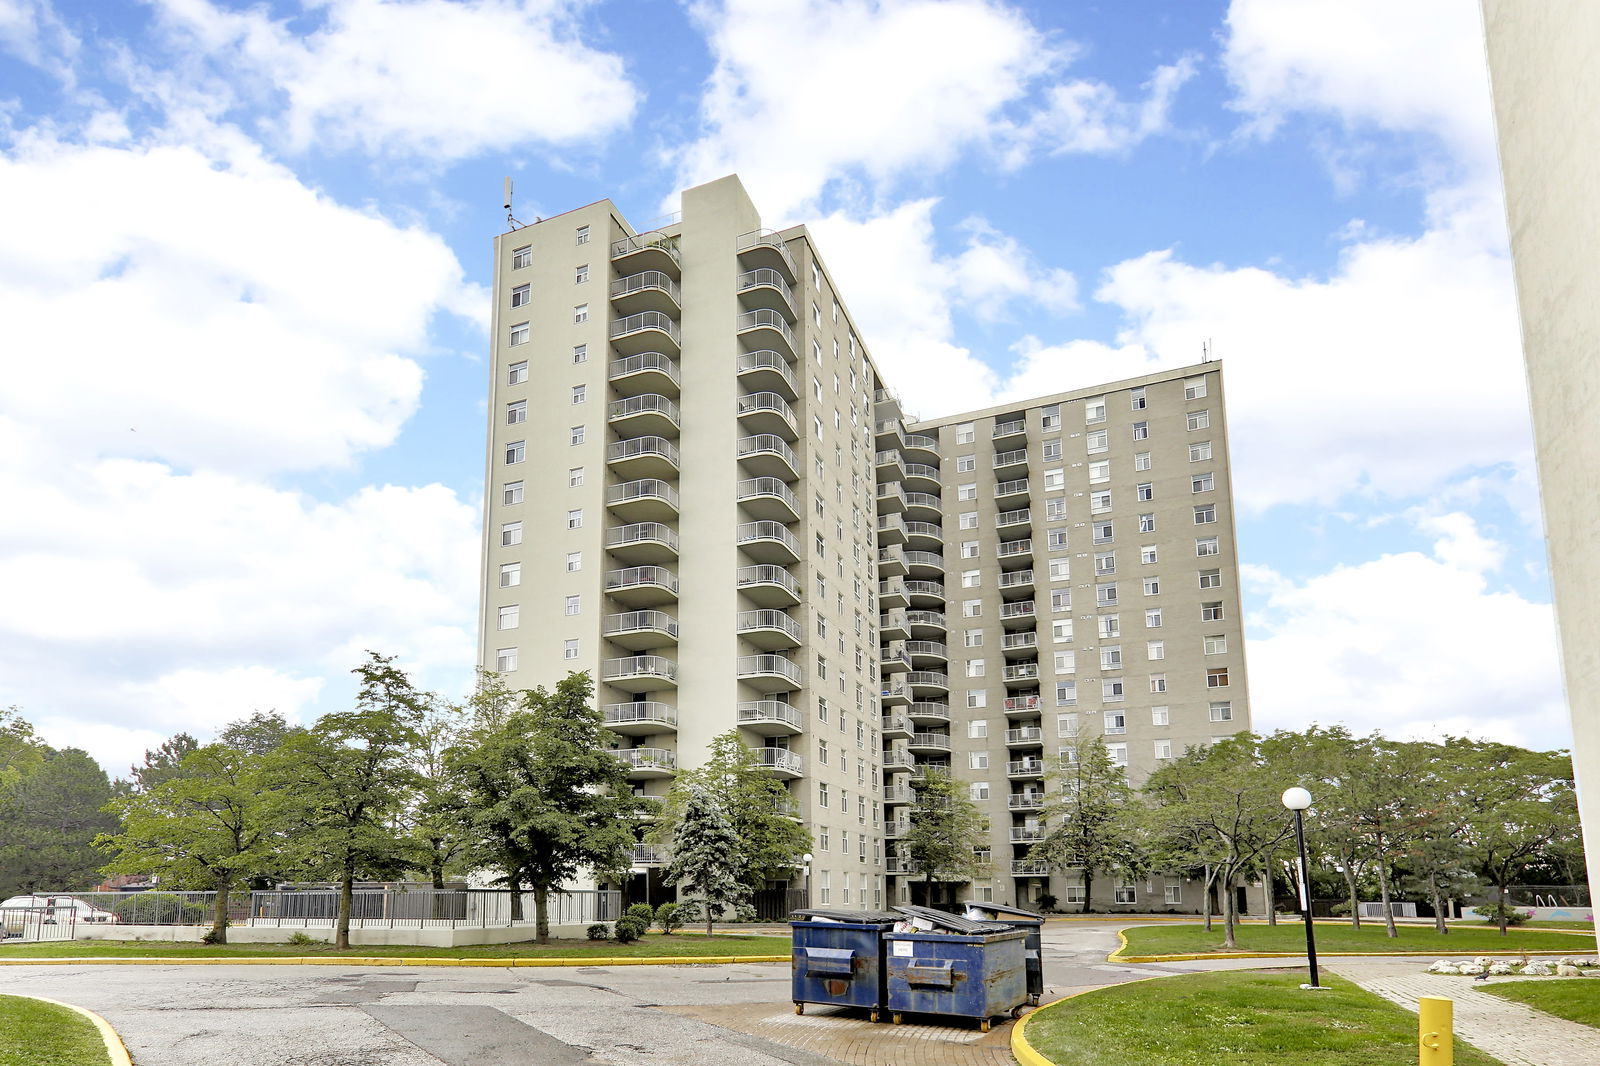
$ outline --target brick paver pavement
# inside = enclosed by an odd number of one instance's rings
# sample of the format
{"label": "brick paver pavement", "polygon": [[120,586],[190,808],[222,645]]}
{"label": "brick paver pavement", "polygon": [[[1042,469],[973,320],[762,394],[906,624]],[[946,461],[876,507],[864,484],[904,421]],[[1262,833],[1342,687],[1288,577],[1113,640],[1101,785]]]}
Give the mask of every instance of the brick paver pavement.
{"label": "brick paver pavement", "polygon": [[1337,964],[1334,969],[1364,988],[1415,1012],[1420,997],[1429,996],[1452,999],[1455,1034],[1510,1066],[1595,1066],[1600,1063],[1600,1030],[1562,1019],[1481,991],[1483,984],[1517,980],[1559,980],[1555,978],[1492,978],[1482,984],[1463,978],[1417,972],[1416,960],[1407,972],[1390,965],[1362,962]]}

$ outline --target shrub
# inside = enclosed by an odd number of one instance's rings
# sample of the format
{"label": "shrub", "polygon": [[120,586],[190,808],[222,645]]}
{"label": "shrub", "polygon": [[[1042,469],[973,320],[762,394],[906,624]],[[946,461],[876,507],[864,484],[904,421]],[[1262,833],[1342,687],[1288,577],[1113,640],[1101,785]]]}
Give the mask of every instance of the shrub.
{"label": "shrub", "polygon": [[646,903],[636,903],[629,906],[625,912],[626,916],[640,919],[647,930],[654,919],[654,910]]}
{"label": "shrub", "polygon": [[327,941],[317,938],[312,937],[302,931],[297,931],[288,938],[286,943],[296,946],[321,945],[325,945]]}
{"label": "shrub", "polygon": [[604,923],[596,923],[588,926],[586,932],[588,940],[593,941],[604,941],[610,938],[610,927]]}
{"label": "shrub", "polygon": [[700,900],[690,900],[678,904],[676,914],[680,924],[698,924],[704,921],[704,911]]}
{"label": "shrub", "polygon": [[634,915],[627,914],[617,920],[614,924],[614,937],[620,943],[629,943],[639,939],[645,934],[646,928]]}
{"label": "shrub", "polygon": [[1503,907],[1498,903],[1476,907],[1477,911],[1487,924],[1498,925],[1503,914],[1507,926],[1523,924],[1528,918],[1528,914],[1512,906],[1507,905]]}
{"label": "shrub", "polygon": [[1036,897],[1036,901],[1041,911],[1045,911],[1053,909],[1056,905],[1058,899],[1055,895],[1048,893],[1044,893]]}
{"label": "shrub", "polygon": [[208,929],[200,938],[201,943],[207,945],[215,945],[222,941],[216,929]]}
{"label": "shrub", "polygon": [[660,928],[664,934],[670,934],[676,929],[682,926],[683,920],[678,904],[671,902],[663,902],[655,913],[655,922]]}

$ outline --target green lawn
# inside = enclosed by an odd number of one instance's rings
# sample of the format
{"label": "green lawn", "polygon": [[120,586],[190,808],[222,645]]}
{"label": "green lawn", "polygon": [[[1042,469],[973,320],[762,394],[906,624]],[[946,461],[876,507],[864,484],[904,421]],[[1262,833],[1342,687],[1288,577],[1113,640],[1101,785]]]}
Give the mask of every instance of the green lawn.
{"label": "green lawn", "polygon": [[[1046,1010],[1027,1024],[1026,1037],[1037,1050],[1055,1063],[1103,1066],[1385,1066],[1417,1061],[1417,1015],[1338,978],[1324,975],[1327,991],[1301,991],[1302,974],[1231,972],[1165,978],[1090,992]],[[1498,1061],[1456,1039],[1454,1056],[1456,1066],[1497,1066]]]}
{"label": "green lawn", "polygon": [[[1594,952],[1594,940],[1551,930],[1512,930],[1503,938],[1494,927],[1453,927],[1450,933],[1441,937],[1431,926],[1398,926],[1398,938],[1387,938],[1382,922],[1365,922],[1358,931],[1346,923],[1317,921],[1315,931],[1318,952],[1384,952],[1388,951],[1454,953],[1485,951],[1547,950],[1566,951],[1576,955]],[[1223,932],[1220,921],[1208,933],[1201,924],[1171,924],[1124,929],[1130,955],[1150,955],[1222,952]],[[1237,927],[1238,952],[1304,952],[1305,932],[1300,922],[1285,922],[1276,926],[1248,925]]]}
{"label": "green lawn", "polygon": [[[1596,928],[1595,923],[1588,921],[1525,921],[1517,928],[1532,929],[1542,928],[1551,929],[1569,929],[1593,932]],[[1456,923],[1452,922],[1453,927],[1466,927],[1481,926],[1485,924],[1481,922],[1466,922]]]}
{"label": "green lawn", "polygon": [[104,1043],[94,1025],[78,1014],[63,1007],[13,996],[0,995],[0,1066],[106,1066],[108,1057]]}
{"label": "green lawn", "polygon": [[681,933],[669,935],[653,934],[627,945],[613,941],[555,940],[548,946],[526,943],[466,946],[451,948],[411,946],[355,946],[341,953],[329,945],[252,944],[206,945],[195,943],[161,943],[146,941],[82,941],[0,946],[0,960],[21,957],[37,958],[150,957],[175,958],[212,957],[351,957],[472,958],[691,957],[769,955],[789,956],[792,949],[789,937],[722,934],[712,935]]}
{"label": "green lawn", "polygon": [[1586,979],[1542,979],[1508,982],[1482,986],[1483,991],[1522,1003],[1553,1015],[1600,1029],[1600,982]]}

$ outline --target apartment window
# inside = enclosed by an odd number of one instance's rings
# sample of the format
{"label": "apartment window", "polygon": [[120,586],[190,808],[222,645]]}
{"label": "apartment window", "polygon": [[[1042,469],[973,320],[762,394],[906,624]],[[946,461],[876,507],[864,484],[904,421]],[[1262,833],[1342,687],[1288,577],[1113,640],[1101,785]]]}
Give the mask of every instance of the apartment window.
{"label": "apartment window", "polygon": [[1053,621],[1052,626],[1052,638],[1055,643],[1072,642],[1074,634],[1074,622],[1070,619]]}
{"label": "apartment window", "polygon": [[1138,515],[1138,532],[1143,533],[1150,533],[1156,531],[1156,517],[1154,513],[1142,513]]}
{"label": "apartment window", "polygon": [[958,501],[968,501],[976,499],[977,495],[977,487],[975,483],[962,484],[958,486]]}
{"label": "apartment window", "polygon": [[1118,602],[1117,583],[1105,583],[1096,585],[1097,605],[1102,606],[1115,606]]}
{"label": "apartment window", "polygon": [[1224,614],[1223,606],[1221,602],[1210,602],[1202,604],[1202,621],[1218,621],[1223,620]]}
{"label": "apartment window", "polygon": [[587,321],[589,316],[589,308],[587,304],[574,305],[573,314],[573,323],[582,323]]}
{"label": "apartment window", "polygon": [[1191,477],[1191,492],[1196,493],[1214,490],[1214,478],[1213,473],[1207,472],[1202,474],[1196,475]]}
{"label": "apartment window", "polygon": [[1136,472],[1143,472],[1151,470],[1153,465],[1151,452],[1140,452],[1135,455],[1134,467]]}
{"label": "apartment window", "polygon": [[1045,518],[1051,521],[1066,519],[1066,500],[1062,498],[1052,498],[1045,501]]}
{"label": "apartment window", "polygon": [[1146,596],[1156,595],[1160,593],[1160,579],[1158,575],[1154,577],[1148,577],[1143,579],[1143,591]]}
{"label": "apartment window", "polygon": [[569,432],[569,445],[574,446],[582,445],[585,441],[586,433],[585,425],[571,426]]}
{"label": "apartment window", "polygon": [[1210,424],[1209,417],[1209,413],[1206,409],[1201,411],[1191,412],[1187,416],[1187,430],[1194,431],[1209,428]]}
{"label": "apartment window", "polygon": [[531,245],[513,249],[512,253],[511,268],[516,269],[524,268],[531,265],[532,254]]}
{"label": "apartment window", "polygon": [[576,228],[575,235],[575,244],[580,245],[588,243],[591,228],[587,225],[583,225]]}
{"label": "apartment window", "polygon": [[1068,531],[1064,526],[1047,529],[1047,549],[1053,551],[1062,550],[1068,547]]}
{"label": "apartment window", "polygon": [[568,552],[565,558],[565,568],[567,572],[577,572],[581,570],[582,566],[582,552]]}
{"label": "apartment window", "polygon": [[1086,398],[1084,402],[1085,420],[1086,424],[1095,424],[1106,420],[1106,404],[1105,397]]}
{"label": "apartment window", "polygon": [[1064,478],[1064,468],[1055,468],[1044,471],[1043,484],[1045,491],[1060,491],[1065,487]]}
{"label": "apartment window", "polygon": [[979,719],[975,719],[968,722],[968,737],[974,739],[987,737],[987,720]]}
{"label": "apartment window", "polygon": [[1088,453],[1092,454],[1107,451],[1109,446],[1108,430],[1097,430],[1089,432],[1086,436],[1086,448]]}
{"label": "apartment window", "polygon": [[1196,538],[1196,555],[1201,557],[1218,555],[1220,550],[1218,537]]}
{"label": "apartment window", "polygon": [[1211,702],[1209,708],[1209,719],[1213,722],[1232,721],[1231,706],[1231,701]]}
{"label": "apartment window", "polygon": [[1186,401],[1206,397],[1207,391],[1205,377],[1186,378],[1184,384],[1184,393]]}
{"label": "apartment window", "polygon": [[1125,697],[1125,686],[1122,678],[1106,678],[1101,681],[1103,702],[1121,702]]}
{"label": "apartment window", "polygon": [[573,346],[572,353],[572,362],[575,364],[581,364],[587,361],[587,344],[578,344]]}
{"label": "apartment window", "polygon": [[1203,570],[1198,572],[1198,581],[1200,589],[1213,589],[1221,587],[1222,583],[1219,570]]}
{"label": "apartment window", "polygon": [[978,801],[987,800],[990,796],[990,782],[971,782],[969,785],[969,798],[974,801]]}
{"label": "apartment window", "polygon": [[505,445],[505,464],[510,465],[519,464],[525,460],[525,441],[515,441]]}
{"label": "apartment window", "polygon": [[814,326],[819,330],[822,325],[822,315],[819,304],[814,303],[812,304]]}
{"label": "apartment window", "polygon": [[525,322],[511,327],[509,333],[509,346],[515,346],[527,343],[531,337],[530,323]]}
{"label": "apartment window", "polygon": [[1100,639],[1113,639],[1120,636],[1120,616],[1115,614],[1103,614],[1098,616],[1098,630]]}
{"label": "apartment window", "polygon": [[968,678],[985,676],[986,670],[986,661],[982,659],[973,659],[966,662],[966,675]]}
{"label": "apartment window", "polygon": [[1138,501],[1145,502],[1153,500],[1153,483],[1141,483],[1136,486],[1136,497]]}
{"label": "apartment window", "polygon": [[[506,483],[503,485],[502,500],[505,505],[522,504],[524,497],[524,483],[520,481]],[[520,541],[520,522],[518,528],[518,537]]]}
{"label": "apartment window", "polygon": [[1149,675],[1149,680],[1150,692],[1153,694],[1163,693],[1167,691],[1167,686],[1166,675],[1164,674],[1153,674]]}
{"label": "apartment window", "polygon": [[1057,674],[1070,674],[1075,673],[1076,652],[1070,651],[1058,651],[1054,653],[1053,658],[1054,669]]}
{"label": "apartment window", "polygon": [[1105,645],[1100,648],[1100,660],[1102,669],[1122,669],[1122,655],[1120,645]]}
{"label": "apartment window", "polygon": [[1066,559],[1053,559],[1048,562],[1048,577],[1051,582],[1065,581],[1070,580],[1070,562]]}
{"label": "apartment window", "polygon": [[499,607],[498,612],[498,630],[518,629],[520,612],[519,605],[508,605]]}
{"label": "apartment window", "polygon": [[1089,464],[1088,468],[1089,480],[1091,484],[1103,483],[1110,480],[1110,461],[1096,461]]}
{"label": "apartment window", "polygon": [[[1182,890],[1181,883],[1171,879],[1167,879],[1164,885],[1164,904],[1170,906],[1180,905],[1182,901]],[[1171,759],[1171,741],[1157,741],[1157,750],[1156,757],[1160,759]],[[1162,751],[1162,745],[1165,745],[1165,752]]]}
{"label": "apartment window", "polygon": [[516,385],[528,381],[529,365],[526,360],[511,364],[508,368],[508,385]]}
{"label": "apartment window", "polygon": [[1146,545],[1140,547],[1140,560],[1142,564],[1155,564],[1158,560],[1158,551],[1156,546],[1152,545]]}
{"label": "apartment window", "polygon": [[503,648],[496,651],[496,672],[505,673],[515,671],[518,667],[518,648]]}
{"label": "apartment window", "polygon": [[580,657],[580,641],[576,638],[563,640],[563,659],[568,660],[574,660]]}
{"label": "apartment window", "polygon": [[977,558],[979,554],[979,542],[975,541],[966,541],[961,543],[959,551],[960,557],[965,559],[972,558]]}
{"label": "apartment window", "polygon": [[969,570],[961,572],[961,587],[966,588],[978,587],[980,584],[981,571],[977,570]]}
{"label": "apartment window", "polygon": [[966,512],[960,514],[958,518],[958,527],[961,529],[974,529],[978,527],[978,512]]}
{"label": "apartment window", "polygon": [[522,543],[522,523],[520,521],[501,524],[501,546],[513,546]]}
{"label": "apartment window", "polygon": [[[1134,885],[1117,884],[1114,889],[1114,904],[1133,904],[1137,902],[1136,889]],[[1124,756],[1120,762],[1126,764],[1125,745],[1118,745],[1124,748]]]}
{"label": "apartment window", "polygon": [[1147,440],[1149,436],[1148,422],[1141,421],[1133,423],[1131,427],[1133,440],[1138,441]]}
{"label": "apartment window", "polygon": [[1228,672],[1228,667],[1218,667],[1216,668],[1208,668],[1206,672],[1206,684],[1208,688],[1228,687],[1229,683]]}
{"label": "apartment window", "polygon": [[1055,687],[1057,706],[1075,706],[1077,702],[1075,681],[1057,681]]}
{"label": "apartment window", "polygon": [[1214,523],[1216,520],[1216,507],[1214,503],[1194,507],[1194,524],[1203,524]]}
{"label": "apartment window", "polygon": [[1146,628],[1158,628],[1162,626],[1163,622],[1162,608],[1153,608],[1145,611],[1145,624]]}
{"label": "apartment window", "polygon": [[1147,407],[1146,392],[1145,388],[1137,388],[1130,391],[1130,402],[1132,410],[1142,410]]}
{"label": "apartment window", "polygon": [[585,471],[583,467],[569,468],[568,483],[570,487],[581,487],[585,481]]}
{"label": "apartment window", "polygon": [[958,456],[956,462],[956,470],[958,473],[975,471],[976,465],[975,455],[965,455],[963,456]]}
{"label": "apartment window", "polygon": [[1086,890],[1084,885],[1080,883],[1078,884],[1069,884],[1064,886],[1065,898],[1065,902],[1069,904],[1083,904],[1086,900]]}
{"label": "apartment window", "polygon": [[575,405],[586,402],[586,385],[579,384],[571,387],[571,403]]}
{"label": "apartment window", "polygon": [[1103,732],[1109,735],[1120,735],[1126,733],[1126,715],[1119,711],[1110,711],[1103,714]]}
{"label": "apartment window", "polygon": [[499,569],[499,586],[503,588],[515,587],[519,585],[521,577],[521,564],[515,562],[501,565]]}
{"label": "apartment window", "polygon": [[567,529],[577,529],[582,527],[583,523],[583,512],[580,508],[567,511]]}
{"label": "apartment window", "polygon": [[1164,641],[1157,640],[1147,642],[1147,661],[1159,661],[1164,660]]}
{"label": "apartment window", "polygon": [[989,756],[987,752],[968,752],[969,769],[981,770],[989,768]]}
{"label": "apartment window", "polygon": [[1091,514],[1102,513],[1112,509],[1112,493],[1108,490],[1090,493],[1090,508]]}
{"label": "apartment window", "polygon": [[1191,443],[1188,447],[1189,461],[1194,462],[1212,459],[1212,441],[1207,441]]}
{"label": "apartment window", "polygon": [[[828,722],[828,703],[826,697],[818,697],[817,702],[817,717],[819,721]],[[827,803],[825,784],[823,788],[822,803],[824,807]]]}
{"label": "apartment window", "polygon": [[822,765],[828,765],[829,761],[829,756],[828,741],[819,739],[817,742],[817,750],[818,762]]}
{"label": "apartment window", "polygon": [[1042,451],[1042,458],[1047,461],[1062,459],[1062,441],[1058,438],[1043,442]]}
{"label": "apartment window", "polygon": [[589,279],[589,268],[587,264],[579,265],[575,268],[575,284],[581,284],[586,283]]}
{"label": "apartment window", "polygon": [[[983,645],[983,631],[980,629],[969,629],[964,631],[963,636],[963,643],[965,647],[979,647]],[[970,603],[981,606],[981,601],[967,601]]]}
{"label": "apartment window", "polygon": [[987,694],[985,690],[968,690],[966,693],[966,707],[976,709],[986,707],[986,698]]}
{"label": "apartment window", "polygon": [[511,291],[511,307],[515,308],[526,305],[530,302],[531,296],[531,286],[526,284],[514,287]]}
{"label": "apartment window", "polygon": [[569,595],[565,597],[564,606],[564,614],[568,616],[575,616],[580,614],[581,610],[581,597],[578,595]]}
{"label": "apartment window", "polygon": [[1114,540],[1114,525],[1111,520],[1091,523],[1092,539],[1094,543],[1107,543]]}
{"label": "apartment window", "polygon": [[1095,569],[1096,574],[1114,574],[1116,570],[1116,552],[1112,551],[1094,553]]}
{"label": "apartment window", "polygon": [[506,424],[518,424],[526,422],[527,416],[527,402],[523,400],[514,402],[507,405],[506,414]]}
{"label": "apartment window", "polygon": [[1205,655],[1223,654],[1228,651],[1226,635],[1217,634],[1203,636],[1203,651]]}

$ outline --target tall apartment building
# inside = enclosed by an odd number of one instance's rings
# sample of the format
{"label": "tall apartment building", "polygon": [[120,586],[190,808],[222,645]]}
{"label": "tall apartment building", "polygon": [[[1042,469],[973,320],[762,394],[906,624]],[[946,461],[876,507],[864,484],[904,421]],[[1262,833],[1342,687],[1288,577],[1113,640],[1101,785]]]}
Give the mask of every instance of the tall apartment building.
{"label": "tall apartment building", "polygon": [[[909,898],[916,871],[894,851],[920,773],[946,765],[991,817],[990,878],[971,887],[973,897],[1025,902],[1048,890],[1070,902],[1074,878],[1023,859],[1038,828],[1045,767],[1101,734],[1136,781],[1184,747],[1248,727],[1220,371],[1216,363],[923,423],[908,421],[879,375],[805,226],[767,231],[735,176],[684,191],[680,220],[639,234],[607,200],[498,236],[479,661],[518,687],[552,684],[571,669],[588,670],[638,792],[664,795],[677,771],[700,763],[713,737],[734,728],[790,791],[789,812],[813,831],[812,896],[817,903],[871,907]],[[1145,882],[1116,889],[1130,908],[1198,905],[1180,886]],[[641,844],[635,869],[648,877],[661,856]]]}

